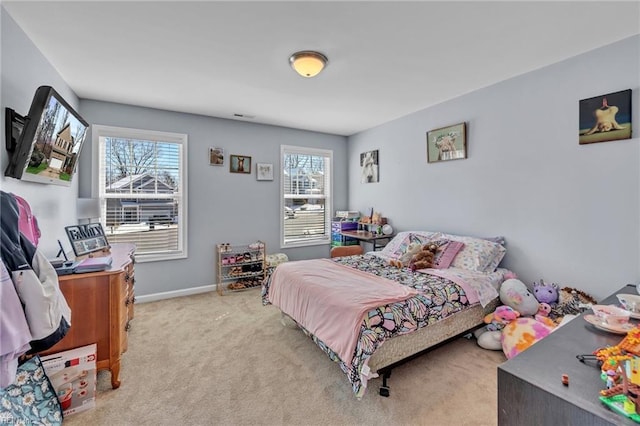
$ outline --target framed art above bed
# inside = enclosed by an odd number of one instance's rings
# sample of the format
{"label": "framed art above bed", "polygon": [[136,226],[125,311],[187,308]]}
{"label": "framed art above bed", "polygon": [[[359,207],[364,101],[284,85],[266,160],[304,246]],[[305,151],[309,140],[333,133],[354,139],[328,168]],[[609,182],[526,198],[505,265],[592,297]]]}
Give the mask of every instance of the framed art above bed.
{"label": "framed art above bed", "polygon": [[433,130],[427,132],[427,159],[429,163],[467,158],[467,148],[466,123],[461,123]]}

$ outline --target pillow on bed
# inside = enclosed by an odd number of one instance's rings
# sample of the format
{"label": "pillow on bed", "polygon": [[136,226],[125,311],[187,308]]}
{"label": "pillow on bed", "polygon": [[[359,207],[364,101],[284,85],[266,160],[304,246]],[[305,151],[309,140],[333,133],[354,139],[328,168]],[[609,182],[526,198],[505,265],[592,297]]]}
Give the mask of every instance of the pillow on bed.
{"label": "pillow on bed", "polygon": [[397,259],[404,254],[410,243],[414,243],[425,244],[441,236],[441,233],[437,232],[423,231],[404,231],[397,234],[380,252],[383,257],[393,259]]}
{"label": "pillow on bed", "polygon": [[440,269],[447,269],[451,264],[456,256],[464,247],[464,243],[456,241],[446,240],[440,240],[435,242],[440,247],[436,254],[434,258],[433,264],[433,268]]}
{"label": "pillow on bed", "polygon": [[497,236],[493,237],[483,237],[482,239],[489,241],[491,241],[499,244],[503,246],[506,246],[506,240],[504,236]]}
{"label": "pillow on bed", "polygon": [[494,272],[506,253],[505,247],[500,244],[480,238],[443,234],[444,238],[464,243],[464,246],[456,256],[450,266],[467,270],[486,273]]}

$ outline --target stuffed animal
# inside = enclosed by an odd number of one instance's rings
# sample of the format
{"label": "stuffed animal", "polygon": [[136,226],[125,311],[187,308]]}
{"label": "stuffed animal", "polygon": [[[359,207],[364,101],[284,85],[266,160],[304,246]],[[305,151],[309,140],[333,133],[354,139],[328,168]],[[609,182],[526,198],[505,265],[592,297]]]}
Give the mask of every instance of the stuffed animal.
{"label": "stuffed animal", "polygon": [[[553,330],[555,324],[543,314],[548,305],[542,307],[523,282],[515,278],[509,278],[502,283],[499,294],[501,302],[518,315],[511,314],[499,316],[499,321],[505,323],[500,330],[489,330],[486,326],[474,333],[477,339],[478,345],[486,349],[495,350],[502,350],[507,358],[511,358],[546,336]],[[499,307],[501,313],[507,313],[504,307]],[[497,313],[493,312],[493,318],[494,320]]]}
{"label": "stuffed animal", "polygon": [[412,259],[410,261],[409,265],[412,271],[415,271],[420,269],[431,268],[433,265],[435,257],[438,247],[436,244],[429,243],[422,246],[420,251],[413,255]]}
{"label": "stuffed animal", "polygon": [[501,341],[502,349],[507,359],[511,359],[551,333],[555,327],[553,321],[548,318],[539,316],[535,318],[527,317],[518,318],[505,326],[501,333]]}
{"label": "stuffed animal", "polygon": [[539,311],[539,302],[522,281],[512,278],[504,281],[501,286],[499,293],[501,302],[506,305],[511,307],[523,316],[533,316]]}
{"label": "stuffed animal", "polygon": [[487,325],[487,330],[492,331],[498,330],[502,330],[508,323],[514,320],[520,316],[520,314],[512,308],[506,305],[498,306],[494,312],[486,315],[484,321]]}
{"label": "stuffed animal", "polygon": [[536,319],[537,317],[538,316],[549,317],[549,316],[551,312],[551,306],[547,303],[540,303],[538,312],[536,314]]}
{"label": "stuffed animal", "polygon": [[541,303],[546,303],[551,306],[557,302],[559,297],[558,292],[558,285],[554,283],[550,284],[546,284],[541,278],[539,282],[533,282],[533,292],[536,299]]}
{"label": "stuffed animal", "polygon": [[560,324],[565,315],[578,315],[588,309],[594,304],[598,302],[591,296],[583,291],[568,287],[564,287],[557,293],[559,294],[557,303],[552,306],[549,316],[556,324]]}
{"label": "stuffed animal", "polygon": [[422,248],[422,244],[415,242],[411,242],[407,247],[404,253],[397,259],[391,259],[389,262],[390,265],[395,267],[400,268],[407,266],[415,254],[419,252]]}
{"label": "stuffed animal", "polygon": [[493,350],[502,350],[501,337],[501,332],[504,327],[512,321],[518,318],[520,314],[512,308],[506,305],[502,305],[497,307],[495,311],[485,316],[484,321],[487,325],[484,327],[474,332],[478,345],[484,349]]}

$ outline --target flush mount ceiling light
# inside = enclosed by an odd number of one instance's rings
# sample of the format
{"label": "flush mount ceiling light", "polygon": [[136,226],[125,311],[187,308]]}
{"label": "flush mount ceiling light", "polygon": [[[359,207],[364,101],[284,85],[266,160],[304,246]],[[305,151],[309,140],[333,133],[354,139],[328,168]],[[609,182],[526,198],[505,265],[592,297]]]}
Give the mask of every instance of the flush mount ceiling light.
{"label": "flush mount ceiling light", "polygon": [[314,77],[322,71],[328,61],[327,57],[319,52],[311,51],[301,51],[293,54],[289,59],[289,61],[292,67],[297,73],[306,78]]}

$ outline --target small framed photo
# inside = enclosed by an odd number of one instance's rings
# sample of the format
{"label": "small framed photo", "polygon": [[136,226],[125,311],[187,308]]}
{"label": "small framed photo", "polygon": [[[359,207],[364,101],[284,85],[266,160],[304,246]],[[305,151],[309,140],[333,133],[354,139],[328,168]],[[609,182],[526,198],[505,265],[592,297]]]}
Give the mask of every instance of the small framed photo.
{"label": "small framed photo", "polygon": [[224,149],[219,147],[210,147],[209,150],[209,161],[210,165],[215,166],[223,166],[224,164]]}
{"label": "small framed photo", "polygon": [[374,183],[379,182],[379,153],[378,149],[373,151],[368,151],[360,154],[361,178],[361,183]]}
{"label": "small framed photo", "polygon": [[273,176],[273,164],[269,163],[256,163],[256,180],[261,181],[273,181],[274,177]]}
{"label": "small framed photo", "polygon": [[252,165],[251,164],[251,157],[242,155],[230,155],[230,173],[239,173],[250,174]]}
{"label": "small framed photo", "polygon": [[579,101],[579,145],[586,144],[628,139],[632,138],[631,89],[621,91],[602,95]]}
{"label": "small framed photo", "polygon": [[432,130],[427,133],[427,159],[429,163],[451,160],[467,158],[466,123],[462,123]]}
{"label": "small framed photo", "polygon": [[89,223],[91,224],[75,225],[65,227],[65,230],[73,249],[75,256],[82,256],[96,251],[108,249],[110,248],[107,238],[100,223]]}

